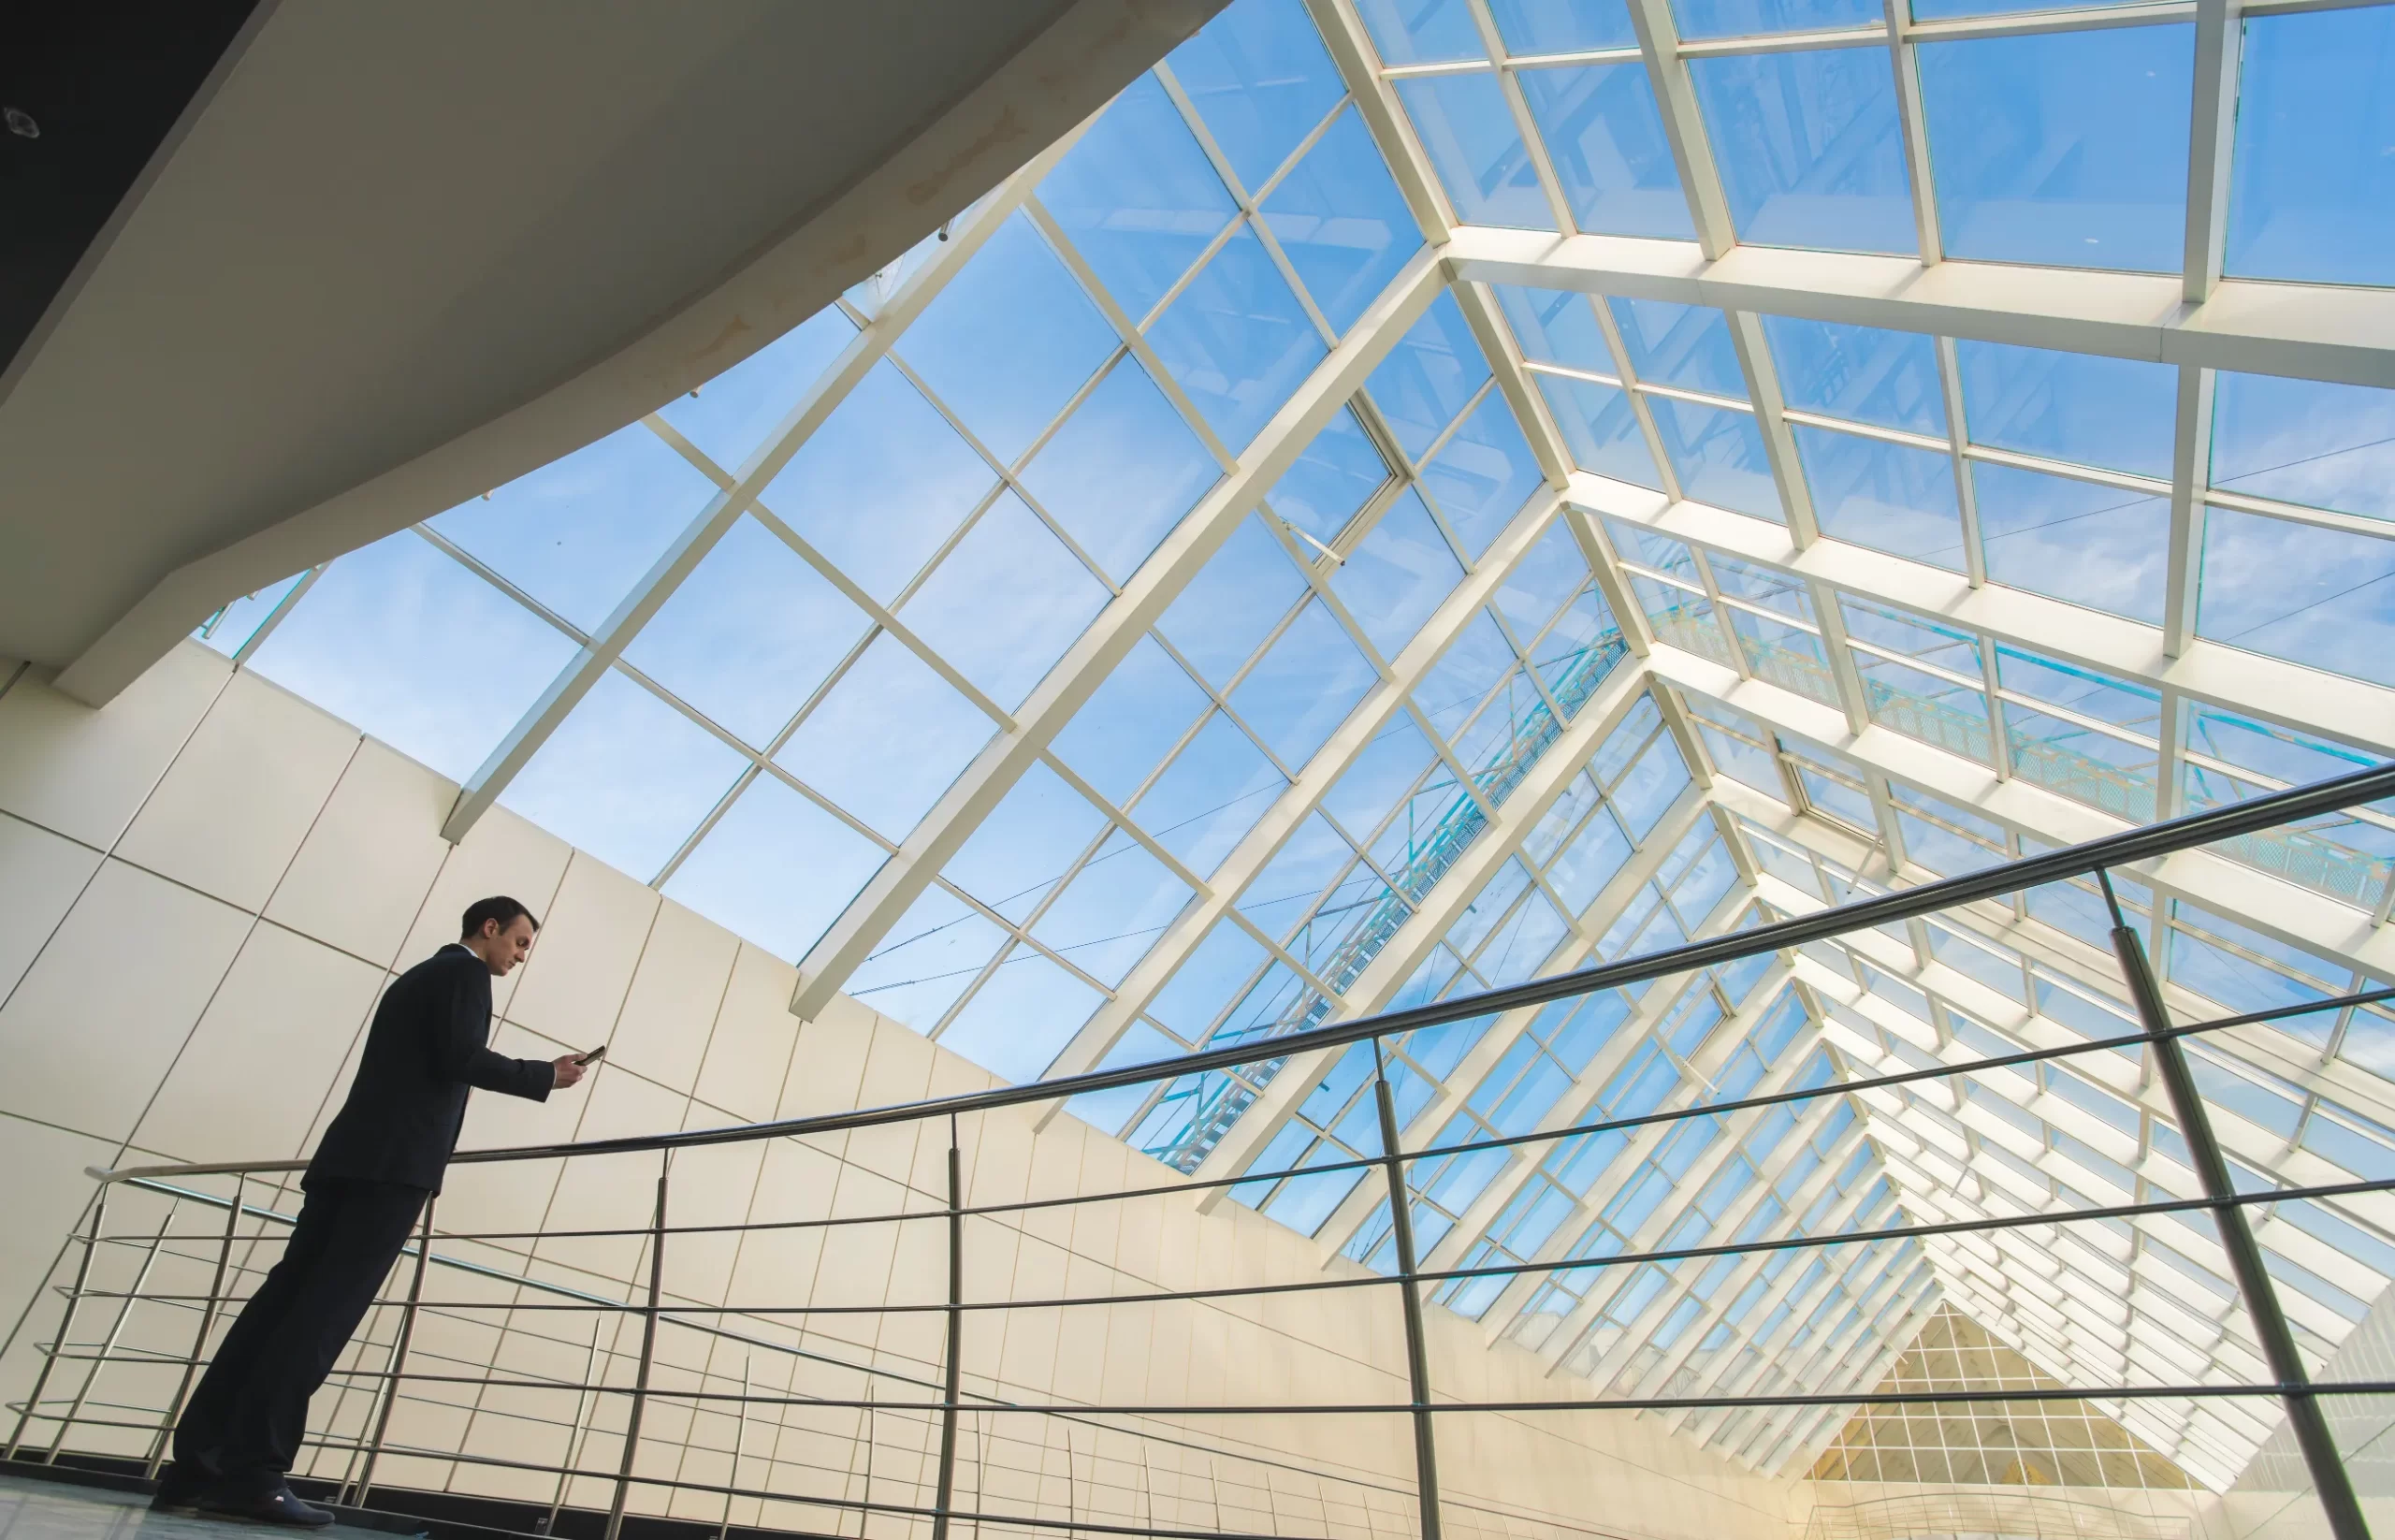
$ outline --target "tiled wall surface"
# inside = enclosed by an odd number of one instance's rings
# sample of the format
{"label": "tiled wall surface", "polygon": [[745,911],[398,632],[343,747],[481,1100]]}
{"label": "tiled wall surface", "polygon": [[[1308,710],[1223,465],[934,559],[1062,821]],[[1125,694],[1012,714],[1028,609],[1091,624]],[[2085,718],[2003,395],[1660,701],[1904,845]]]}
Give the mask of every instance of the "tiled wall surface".
{"label": "tiled wall surface", "polygon": [[[278,1159],[305,1155],[345,1085],[364,1024],[386,980],[443,944],[467,901],[511,892],[545,921],[532,961],[498,988],[497,1048],[525,1057],[610,1044],[591,1080],[542,1104],[477,1096],[467,1147],[643,1134],[892,1103],[988,1086],[987,1074],[846,998],[811,1023],[789,1014],[792,968],[501,810],[453,850],[437,834],[455,785],[189,643],[96,714],[0,661],[0,1146],[10,1195],[0,1240],[0,1391],[22,1400],[58,1317],[51,1280],[94,1191],[85,1167],[162,1160]],[[1415,1531],[1406,1425],[1389,1416],[1067,1418],[1003,1412],[965,1417],[961,1500],[1005,1511],[1368,1539]],[[1161,1406],[1402,1400],[1396,1301],[1378,1289],[968,1315],[964,1366],[968,1397]],[[1625,1415],[1444,1417],[1439,1435],[1453,1533],[1782,1536],[1794,1493]],[[1175,1192],[1129,1203],[1051,1209],[968,1225],[966,1297],[1018,1300],[1340,1276],[1314,1242],[1242,1208]],[[648,1270],[642,1238],[443,1241],[435,1256],[479,1262],[499,1277],[435,1267],[411,1363],[432,1373],[629,1385],[639,1326],[514,1279],[623,1301]],[[906,1505],[930,1502],[930,1420],[901,1409],[656,1401],[637,1468],[668,1480],[722,1481],[737,1450],[741,1488]],[[933,1398],[943,1327],[937,1313],[777,1315],[680,1315],[658,1336],[660,1387],[881,1402]],[[676,1157],[669,1200],[675,1224],[804,1219],[935,1207],[945,1194],[946,1127],[933,1124],[706,1148]],[[684,1307],[935,1302],[945,1281],[945,1225],[936,1222],[678,1238],[666,1247],[665,1292]],[[398,1406],[391,1445],[501,1462],[387,1458],[387,1480],[550,1501],[556,1480],[504,1460],[615,1469],[627,1397],[426,1382]],[[438,1212],[443,1232],[642,1227],[650,1221],[655,1155],[457,1169]],[[1004,1111],[963,1123],[967,1200],[985,1203],[1179,1180],[1068,1116]],[[1431,1310],[1432,1378],[1444,1395],[1501,1401],[1589,1394],[1460,1319]],[[204,1286],[224,1211],[131,1194],[111,1205],[108,1234],[175,1233],[150,1267],[150,1293]],[[166,1371],[122,1368],[95,1385],[77,1446],[144,1449],[139,1412],[171,1392]],[[186,1352],[195,1318],[145,1305],[121,1325],[121,1345]],[[740,1498],[733,1520],[819,1530],[857,1521],[806,1504]],[[633,1506],[716,1520],[720,1496],[646,1486]],[[364,1422],[367,1396],[327,1388],[316,1416],[336,1435]],[[343,1367],[379,1369],[397,1317],[380,1312]],[[146,1250],[106,1246],[94,1283],[130,1283]],[[247,1226],[235,1259],[254,1274],[273,1257]],[[607,1484],[577,1478],[567,1500],[603,1507]],[[78,1341],[109,1330],[104,1310],[78,1324]],[[903,1515],[880,1515],[872,1534],[909,1533]],[[246,1190],[288,1213],[296,1192]]]}

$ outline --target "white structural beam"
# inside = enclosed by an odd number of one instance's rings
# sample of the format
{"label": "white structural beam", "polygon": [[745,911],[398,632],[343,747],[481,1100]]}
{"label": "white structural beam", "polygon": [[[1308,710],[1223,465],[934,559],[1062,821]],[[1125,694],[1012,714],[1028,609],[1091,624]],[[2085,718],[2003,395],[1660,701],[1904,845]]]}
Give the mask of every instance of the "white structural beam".
{"label": "white structural beam", "polygon": [[1629,10],[1671,153],[1702,254],[1716,260],[1735,247],[1735,233],[1688,70],[1680,56],[1681,41],[1669,0],[1629,0]]}
{"label": "white structural beam", "polygon": [[2201,305],[2210,299],[2221,280],[2238,95],[2242,70],[2243,19],[2240,0],[2197,0],[2183,292],[2187,304]]}
{"label": "white structural beam", "polygon": [[997,734],[803,960],[792,1011],[809,1019],[821,1010],[987,814],[1047,748],[1053,738],[1322,429],[1330,421],[1444,286],[1437,253],[1427,247],[1390,283],[1343,341],[1329,353],[1213,487],[1099,615],[1014,716],[1013,723]]}
{"label": "white structural beam", "polygon": [[1949,259],[1927,267],[1915,258],[1737,245],[1712,259],[1693,241],[1546,233],[1464,225],[1446,245],[1450,269],[1459,279],[1621,296],[2200,367],[2376,385],[2395,377],[2395,290],[2221,280],[2200,304],[2187,304],[2180,276],[2041,269]]}

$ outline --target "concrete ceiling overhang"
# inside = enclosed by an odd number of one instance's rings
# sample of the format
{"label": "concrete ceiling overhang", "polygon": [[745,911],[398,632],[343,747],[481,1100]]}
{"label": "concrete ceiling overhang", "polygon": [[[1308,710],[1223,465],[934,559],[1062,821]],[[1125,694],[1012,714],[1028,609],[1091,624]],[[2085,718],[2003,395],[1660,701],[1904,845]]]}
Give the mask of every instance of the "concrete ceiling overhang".
{"label": "concrete ceiling overhang", "polygon": [[403,6],[290,0],[259,8],[0,380],[0,652],[62,669],[61,687],[94,705],[111,697],[223,602],[402,528],[595,440],[738,362],[888,262],[1095,109],[1220,8],[1225,0],[712,0],[699,7],[570,0],[414,0]]}

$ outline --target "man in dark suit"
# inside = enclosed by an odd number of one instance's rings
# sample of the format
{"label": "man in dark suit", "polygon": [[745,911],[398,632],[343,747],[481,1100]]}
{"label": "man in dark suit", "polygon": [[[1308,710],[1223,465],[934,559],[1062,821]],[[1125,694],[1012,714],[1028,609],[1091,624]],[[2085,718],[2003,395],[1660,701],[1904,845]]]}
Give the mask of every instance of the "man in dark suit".
{"label": "man in dark suit", "polygon": [[308,1404],[376,1296],[455,1150],[472,1087],[544,1101],[552,1090],[575,1084],[586,1073],[579,1054],[545,1061],[510,1059],[488,1049],[493,979],[510,973],[528,955],[538,923],[520,902],[496,896],[474,903],[463,915],[462,938],[395,980],[378,1006],[348,1098],[327,1130],[300,1183],[306,1197],[283,1255],[226,1334],[182,1412],[174,1433],[174,1460],[161,1475],[152,1508],[173,1512],[200,1511],[298,1527],[327,1525],[334,1516],[295,1497],[286,1482],[303,1439]]}

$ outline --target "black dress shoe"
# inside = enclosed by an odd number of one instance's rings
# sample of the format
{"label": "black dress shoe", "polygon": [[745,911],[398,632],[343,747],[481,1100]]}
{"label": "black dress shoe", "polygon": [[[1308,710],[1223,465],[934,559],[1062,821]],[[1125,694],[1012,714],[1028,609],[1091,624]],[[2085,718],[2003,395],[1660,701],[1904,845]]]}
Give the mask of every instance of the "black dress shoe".
{"label": "black dress shoe", "polygon": [[215,1478],[207,1473],[187,1465],[170,1462],[161,1470],[150,1505],[151,1511],[187,1517],[196,1512],[198,1501]]}
{"label": "black dress shoe", "polygon": [[198,1502],[197,1511],[205,1517],[236,1519],[298,1529],[315,1529],[331,1525],[336,1520],[333,1513],[300,1501],[285,1485],[262,1494],[231,1492],[220,1489],[204,1494]]}

